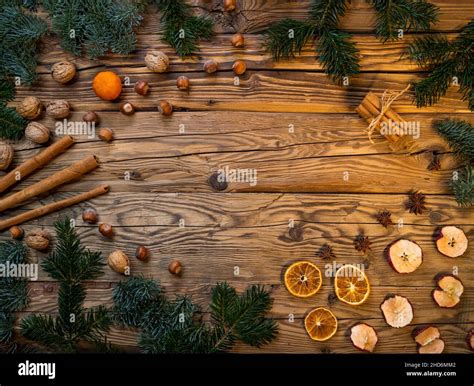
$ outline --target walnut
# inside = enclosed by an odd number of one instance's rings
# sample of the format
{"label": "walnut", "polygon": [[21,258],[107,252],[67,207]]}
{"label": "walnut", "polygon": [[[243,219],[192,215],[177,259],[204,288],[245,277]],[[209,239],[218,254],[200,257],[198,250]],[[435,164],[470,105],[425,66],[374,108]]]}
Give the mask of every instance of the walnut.
{"label": "walnut", "polygon": [[44,251],[48,249],[50,242],[50,238],[49,234],[46,230],[38,229],[37,229],[32,231],[25,237],[25,241],[26,243],[29,247],[39,251]]}
{"label": "walnut", "polygon": [[56,100],[48,103],[46,107],[46,111],[48,115],[55,119],[61,119],[66,118],[69,116],[70,112],[70,106],[68,102],[64,100]]}
{"label": "walnut", "polygon": [[0,170],[7,170],[11,163],[13,158],[14,150],[12,146],[8,144],[0,144]]}
{"label": "walnut", "polygon": [[146,54],[145,59],[145,63],[148,68],[149,69],[154,72],[161,73],[165,72],[168,68],[169,64],[169,60],[168,56],[164,53],[160,51],[151,51]]}
{"label": "walnut", "polygon": [[50,133],[49,129],[40,123],[36,122],[30,122],[26,128],[25,133],[25,137],[29,140],[35,143],[40,144],[42,144],[47,143],[50,137]]}
{"label": "walnut", "polygon": [[23,100],[20,104],[17,109],[18,113],[23,117],[31,120],[37,118],[41,113],[42,109],[42,105],[41,101],[37,98],[32,96],[30,96],[23,99]]}
{"label": "walnut", "polygon": [[57,82],[61,84],[66,84],[74,78],[76,74],[76,68],[75,64],[67,61],[63,61],[53,65],[51,71],[52,78]]}
{"label": "walnut", "polygon": [[130,261],[128,257],[123,251],[119,250],[114,250],[108,257],[108,264],[111,269],[118,273],[125,274],[129,272],[130,266]]}

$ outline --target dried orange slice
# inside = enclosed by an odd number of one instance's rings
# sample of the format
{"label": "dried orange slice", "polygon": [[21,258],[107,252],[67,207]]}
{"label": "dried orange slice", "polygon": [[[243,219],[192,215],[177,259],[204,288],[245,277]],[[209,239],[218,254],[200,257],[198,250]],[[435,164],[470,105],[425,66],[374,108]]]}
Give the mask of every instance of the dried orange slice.
{"label": "dried orange slice", "polygon": [[307,332],[312,339],[316,341],[323,341],[327,340],[333,336],[337,332],[338,323],[337,319],[331,311],[322,307],[313,309],[306,317],[305,320],[305,328]]}
{"label": "dried orange slice", "polygon": [[360,305],[366,301],[370,293],[370,285],[367,277],[364,272],[354,265],[344,265],[337,270],[335,276],[335,292],[339,300],[351,305]]}
{"label": "dried orange slice", "polygon": [[318,267],[312,263],[307,261],[300,261],[294,263],[287,268],[284,275],[284,282],[287,289],[291,294],[297,297],[304,298],[314,295],[320,288],[322,283],[322,274]]}

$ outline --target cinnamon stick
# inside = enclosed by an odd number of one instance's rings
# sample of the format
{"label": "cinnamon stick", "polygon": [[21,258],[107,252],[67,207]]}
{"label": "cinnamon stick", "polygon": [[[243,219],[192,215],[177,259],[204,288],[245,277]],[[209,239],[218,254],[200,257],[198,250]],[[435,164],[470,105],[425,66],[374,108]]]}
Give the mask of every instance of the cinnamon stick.
{"label": "cinnamon stick", "polygon": [[30,220],[46,215],[81,202],[88,200],[108,192],[110,188],[109,185],[102,185],[87,192],[53,203],[28,211],[24,213],[0,222],[0,232],[15,225],[18,225]]}
{"label": "cinnamon stick", "polygon": [[49,191],[59,186],[77,179],[94,169],[98,166],[97,159],[94,155],[90,155],[68,167],[24,189],[1,200],[0,201],[0,212],[18,205],[33,197]]}
{"label": "cinnamon stick", "polygon": [[74,140],[72,136],[65,136],[49,146],[32,158],[26,161],[4,176],[0,180],[0,193],[4,192],[8,188],[32,173],[36,170],[43,167],[60,154],[62,153],[74,143]]}

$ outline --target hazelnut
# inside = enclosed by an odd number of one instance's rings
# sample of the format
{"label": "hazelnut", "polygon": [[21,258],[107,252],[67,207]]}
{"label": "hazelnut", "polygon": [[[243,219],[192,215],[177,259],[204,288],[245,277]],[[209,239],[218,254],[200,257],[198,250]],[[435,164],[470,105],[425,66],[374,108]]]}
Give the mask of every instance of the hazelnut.
{"label": "hazelnut", "polygon": [[111,238],[113,235],[114,234],[112,225],[105,223],[103,223],[99,225],[99,232],[104,236],[108,238]]}
{"label": "hazelnut", "polygon": [[126,274],[124,273],[129,272],[130,265],[130,261],[128,257],[123,251],[119,250],[114,250],[108,257],[107,261],[110,268],[114,271],[121,274]]}
{"label": "hazelnut", "polygon": [[182,271],[182,267],[181,263],[177,260],[174,260],[169,263],[168,268],[169,272],[174,275],[180,275]]}
{"label": "hazelnut", "polygon": [[245,73],[246,71],[246,63],[242,60],[238,60],[234,62],[233,66],[233,70],[236,75],[241,75]]}
{"label": "hazelnut", "polygon": [[189,79],[185,76],[179,76],[177,79],[177,88],[181,90],[188,90],[190,85],[190,83]]}
{"label": "hazelnut", "polygon": [[84,222],[92,224],[95,224],[97,221],[98,220],[96,211],[92,208],[88,208],[84,210],[82,214],[82,218]]}
{"label": "hazelnut", "polygon": [[113,132],[111,129],[107,128],[101,128],[99,131],[98,136],[100,139],[106,142],[110,142],[113,138]]}
{"label": "hazelnut", "polygon": [[236,0],[224,0],[223,3],[224,10],[227,12],[231,12],[235,10],[236,8]]}
{"label": "hazelnut", "polygon": [[64,100],[57,100],[49,102],[46,106],[46,111],[48,115],[55,119],[61,119],[66,118],[69,116],[70,112],[70,106],[68,102]]}
{"label": "hazelnut", "polygon": [[172,104],[167,101],[163,100],[161,101],[160,101],[158,105],[158,109],[161,114],[165,116],[169,116],[171,115],[173,111],[173,107]]}
{"label": "hazelnut", "polygon": [[244,45],[244,39],[245,41],[243,34],[239,33],[236,34],[231,37],[231,42],[234,47],[239,48],[243,47]]}
{"label": "hazelnut", "polygon": [[133,105],[129,102],[123,102],[120,107],[120,111],[125,115],[132,115],[135,113],[135,109]]}
{"label": "hazelnut", "polygon": [[49,141],[50,135],[50,130],[46,127],[40,123],[36,122],[30,122],[27,126],[25,130],[25,135],[26,139],[38,144],[43,144]]}
{"label": "hazelnut", "polygon": [[204,71],[208,73],[209,74],[216,72],[218,69],[218,63],[214,60],[209,60],[205,62],[203,66]]}
{"label": "hazelnut", "polygon": [[148,249],[144,246],[138,246],[136,250],[135,255],[137,259],[142,261],[146,261],[148,257]]}
{"label": "hazelnut", "polygon": [[23,237],[24,233],[23,229],[18,226],[14,226],[9,229],[10,234],[13,239],[20,239]]}
{"label": "hazelnut", "polygon": [[13,147],[11,145],[7,144],[0,144],[0,170],[4,170],[8,169],[13,159],[14,151]]}
{"label": "hazelnut", "polygon": [[41,113],[43,107],[41,101],[35,97],[31,96],[24,98],[20,104],[17,108],[18,113],[23,117],[31,120],[37,118]]}
{"label": "hazelnut", "polygon": [[148,94],[149,90],[149,86],[148,82],[141,80],[140,80],[135,83],[134,89],[137,94],[144,96]]}
{"label": "hazelnut", "polygon": [[39,229],[31,231],[29,234],[26,235],[25,240],[26,243],[29,247],[39,251],[44,251],[48,249],[50,242],[50,237],[48,232],[44,230],[40,229]]}
{"label": "hazelnut", "polygon": [[67,83],[73,79],[76,74],[76,68],[75,64],[67,61],[63,61],[53,65],[51,71],[52,78],[57,82],[61,84]]}
{"label": "hazelnut", "polygon": [[96,112],[94,111],[90,111],[83,115],[83,121],[87,122],[94,123],[98,124],[100,122],[100,118]]}
{"label": "hazelnut", "polygon": [[165,72],[168,68],[169,64],[169,59],[167,55],[161,51],[154,50],[147,53],[145,57],[145,63],[148,68],[149,69],[154,72],[161,73]]}

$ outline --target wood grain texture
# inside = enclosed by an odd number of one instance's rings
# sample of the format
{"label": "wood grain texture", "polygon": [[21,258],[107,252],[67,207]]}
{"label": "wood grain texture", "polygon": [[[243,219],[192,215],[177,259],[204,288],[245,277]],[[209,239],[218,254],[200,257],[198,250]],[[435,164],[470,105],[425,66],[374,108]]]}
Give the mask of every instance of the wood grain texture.
{"label": "wood grain texture", "polygon": [[[415,353],[417,348],[410,334],[415,325],[437,324],[449,353],[469,353],[464,340],[467,331],[474,326],[474,214],[471,208],[458,208],[448,186],[459,163],[432,127],[437,119],[456,118],[474,122],[471,114],[454,86],[437,105],[417,110],[409,93],[392,106],[406,121],[420,124],[421,134],[409,152],[394,153],[379,135],[372,144],[365,133],[366,123],[353,111],[370,90],[380,95],[387,89],[399,90],[427,75],[425,70],[400,57],[416,34],[405,34],[404,39],[383,44],[373,35],[375,14],[366,0],[353,0],[340,28],[355,34],[352,38],[360,51],[362,73],[350,79],[349,87],[336,86],[323,72],[310,45],[295,60],[275,62],[262,47],[264,30],[272,23],[288,17],[305,20],[310,0],[238,0],[238,12],[224,14],[220,0],[207,3],[191,0],[197,14],[207,14],[215,20],[217,36],[210,42],[202,42],[199,54],[183,60],[161,41],[159,17],[152,8],[137,32],[137,50],[129,55],[112,55],[96,60],[75,58],[61,50],[56,37],[47,37],[39,61],[39,82],[33,87],[18,87],[15,107],[24,96],[35,95],[45,103],[54,99],[66,99],[72,104],[71,122],[79,122],[86,111],[96,110],[101,118],[101,126],[113,128],[115,139],[110,145],[88,135],[75,135],[76,145],[11,190],[18,191],[94,152],[102,163],[97,170],[80,181],[61,187],[50,196],[43,196],[5,214],[9,216],[74,195],[104,182],[112,186],[109,194],[23,225],[26,232],[41,226],[54,236],[53,222],[64,214],[74,219],[83,244],[106,255],[118,248],[130,255],[132,273],[158,279],[168,295],[189,294],[201,307],[206,319],[211,287],[224,279],[242,292],[249,284],[264,284],[275,300],[270,316],[278,321],[280,332],[275,341],[259,350],[239,343],[234,352],[313,353],[355,353],[346,331],[357,322],[367,322],[376,328],[379,338],[377,353]],[[333,264],[363,264],[373,288],[367,303],[356,308],[331,300]],[[282,285],[282,272],[291,262],[303,259],[312,260],[324,273],[322,290],[310,299],[294,299]],[[416,272],[408,275],[396,274],[387,263],[384,251],[389,243],[402,237],[417,241],[424,251],[424,262]],[[431,0],[441,8],[440,22],[432,29],[453,38],[474,15],[473,1]],[[311,341],[304,330],[303,317],[315,306],[328,306],[340,320],[337,334],[324,344]],[[58,285],[40,269],[38,281],[29,283],[31,303],[19,317],[32,313],[46,313],[56,317]],[[431,298],[436,273],[457,271],[466,288],[459,305],[453,309],[440,309]],[[447,224],[458,225],[466,232],[470,245],[465,257],[449,259],[437,251],[432,237],[436,228]],[[409,327],[394,330],[386,325],[379,307],[385,296],[394,292],[408,297],[414,306],[415,318]],[[99,101],[90,88],[96,72],[110,68],[130,80],[118,102]],[[86,307],[111,304],[112,290],[124,277],[104,266],[104,276],[87,284]],[[257,186],[232,182],[223,193],[212,190],[208,176],[224,167],[257,169]],[[49,73],[52,64],[61,60],[73,60],[79,69],[76,81],[68,85],[55,84]],[[150,74],[142,60],[148,49],[163,49],[171,58],[169,74]],[[103,239],[96,227],[82,223],[81,214],[86,207],[96,208],[101,222],[113,224],[116,235],[112,240]],[[108,335],[108,340],[126,351],[137,351],[137,331],[113,328]],[[404,209],[408,191],[419,190],[427,195],[427,210],[417,217]],[[13,167],[37,153],[42,147],[25,140],[16,143]],[[371,251],[367,256],[355,250],[352,242],[361,231],[371,239]],[[404,225],[384,228],[373,217],[381,209],[390,210],[393,221]],[[249,69],[236,86],[231,66],[235,59],[244,59]],[[174,115],[164,118],[157,113],[157,101],[167,99],[176,107]],[[335,249],[335,262],[323,261],[315,254],[326,242]],[[146,98],[133,93],[133,85],[139,78],[149,82],[152,90]],[[181,279],[168,274],[167,267],[171,259],[179,259],[185,268]],[[220,71],[210,76],[202,73],[202,63],[212,57],[220,63]],[[245,33],[246,49],[234,49],[228,41],[235,31]],[[143,263],[133,257],[136,246],[145,244],[150,250],[150,261]],[[176,89],[176,77],[186,74],[191,80],[191,91],[184,93]],[[119,113],[119,102],[129,100],[138,110],[129,118]],[[434,151],[441,156],[441,171],[426,170]],[[46,255],[29,249],[30,261],[41,263]],[[38,120],[55,132],[55,121],[43,116]],[[0,240],[8,239],[7,232],[2,232]],[[297,229],[290,232],[289,223]]]}

